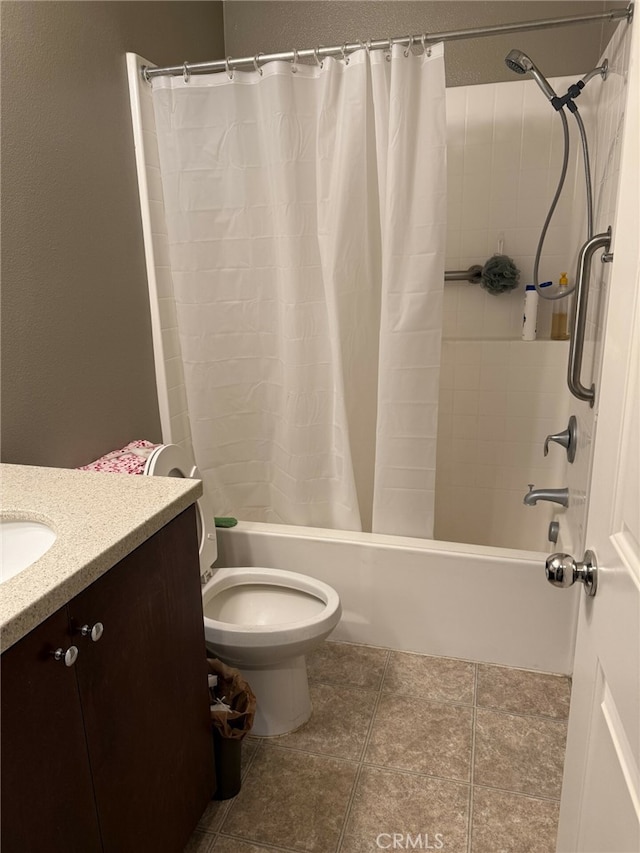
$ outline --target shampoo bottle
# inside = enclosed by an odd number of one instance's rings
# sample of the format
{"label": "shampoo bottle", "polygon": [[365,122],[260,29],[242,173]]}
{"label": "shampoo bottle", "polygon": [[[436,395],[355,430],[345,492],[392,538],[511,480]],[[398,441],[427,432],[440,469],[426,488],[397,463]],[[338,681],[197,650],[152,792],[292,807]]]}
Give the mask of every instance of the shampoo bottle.
{"label": "shampoo bottle", "polygon": [[[522,335],[522,340],[529,341],[536,340],[537,332],[537,318],[539,295],[537,288],[534,284],[527,284],[525,288],[525,296],[523,316]],[[540,283],[539,287],[542,288],[548,287],[553,283],[550,281]]]}
{"label": "shampoo bottle", "polygon": [[532,341],[536,339],[537,314],[538,304],[538,293],[534,284],[527,284],[525,288],[525,295],[523,315],[522,336],[522,340],[528,341]]}
{"label": "shampoo bottle", "polygon": [[[556,299],[553,304],[551,338],[553,340],[567,340],[570,336],[568,330],[568,319],[569,297],[565,297]],[[566,272],[562,272],[559,281],[559,293],[568,288],[568,281]]]}

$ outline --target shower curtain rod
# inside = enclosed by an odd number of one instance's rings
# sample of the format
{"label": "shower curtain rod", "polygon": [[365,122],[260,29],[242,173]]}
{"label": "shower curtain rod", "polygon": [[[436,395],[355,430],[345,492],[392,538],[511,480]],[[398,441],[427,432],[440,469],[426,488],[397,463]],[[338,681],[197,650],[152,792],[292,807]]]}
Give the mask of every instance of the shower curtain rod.
{"label": "shower curtain rod", "polygon": [[195,63],[185,62],[181,65],[158,68],[143,66],[141,73],[146,80],[161,76],[184,76],[186,81],[191,74],[201,74],[225,71],[229,72],[242,67],[252,67],[257,70],[263,64],[273,61],[289,61],[296,62],[301,59],[314,59],[319,63],[324,57],[333,56],[344,57],[348,54],[364,47],[371,50],[389,50],[394,45],[402,45],[410,48],[414,45],[427,45],[441,42],[519,32],[601,21],[612,21],[625,18],[630,21],[633,15],[633,2],[624,9],[614,9],[589,15],[554,18],[482,27],[371,40],[364,42],[346,43],[340,46],[308,48],[268,54],[260,52],[253,56]]}

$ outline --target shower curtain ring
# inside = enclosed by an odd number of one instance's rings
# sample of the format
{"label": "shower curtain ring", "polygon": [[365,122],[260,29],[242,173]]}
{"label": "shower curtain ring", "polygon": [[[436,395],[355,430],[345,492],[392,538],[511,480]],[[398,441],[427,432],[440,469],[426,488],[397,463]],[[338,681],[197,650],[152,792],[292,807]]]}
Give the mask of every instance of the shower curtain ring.
{"label": "shower curtain ring", "polygon": [[232,80],[233,80],[234,73],[234,69],[231,69],[229,64],[232,59],[232,56],[228,56],[225,61],[225,68],[227,75],[231,81]]}
{"label": "shower curtain ring", "polygon": [[372,42],[370,38],[366,41],[365,46],[365,48],[368,54],[369,54],[372,48]]}
{"label": "shower curtain ring", "polygon": [[313,49],[315,60],[320,69],[323,69],[324,65],[324,61],[319,59],[319,46]]}
{"label": "shower curtain ring", "polygon": [[410,35],[409,39],[409,43],[407,47],[404,52],[404,57],[408,58],[410,54],[413,47],[414,41],[414,36]]}
{"label": "shower curtain ring", "polygon": [[259,65],[258,63],[259,57],[264,55],[263,51],[258,53],[253,56],[253,63],[255,70],[261,75],[259,76],[263,76],[263,70]]}
{"label": "shower curtain ring", "polygon": [[392,55],[393,41],[391,37],[389,37],[388,40],[388,47],[386,52],[385,53],[385,57],[386,61],[390,62],[392,59]]}
{"label": "shower curtain ring", "polygon": [[431,47],[426,45],[427,33],[421,33],[420,39],[423,51],[423,56],[426,54],[429,58],[431,55]]}
{"label": "shower curtain ring", "polygon": [[183,79],[185,83],[189,83],[190,82],[191,72],[188,66],[188,64],[186,60],[183,64]]}
{"label": "shower curtain ring", "polygon": [[298,50],[294,49],[293,50],[293,57],[291,61],[291,69],[292,73],[297,73],[298,69],[297,67],[298,59]]}
{"label": "shower curtain ring", "polygon": [[346,66],[347,65],[348,65],[350,60],[347,54],[346,49],[347,45],[344,43],[341,48],[342,59],[344,60]]}

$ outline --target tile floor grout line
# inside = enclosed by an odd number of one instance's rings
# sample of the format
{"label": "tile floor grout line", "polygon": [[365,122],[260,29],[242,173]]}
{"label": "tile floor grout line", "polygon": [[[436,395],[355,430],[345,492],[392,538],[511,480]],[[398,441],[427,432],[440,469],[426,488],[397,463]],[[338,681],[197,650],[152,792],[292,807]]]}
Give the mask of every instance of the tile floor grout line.
{"label": "tile floor grout line", "polygon": [[476,788],[490,790],[513,795],[515,796],[538,800],[542,802],[547,802],[559,804],[561,798],[544,797],[540,795],[533,794],[521,791],[517,791],[490,785],[484,783],[482,784],[474,784],[473,787]]}
{"label": "tile floor grout line", "polygon": [[366,753],[371,737],[378,708],[383,695],[383,686],[391,658],[391,650],[388,648],[386,658],[382,672],[375,702],[374,703],[373,710],[362,748],[358,759],[360,763],[364,763]]}
{"label": "tile floor grout line", "polygon": [[472,833],[474,800],[474,780],[475,758],[476,717],[477,705],[476,705],[478,685],[478,667],[476,664],[474,674],[473,699],[472,726],[472,730],[470,768],[469,811],[467,829],[467,849],[468,853],[472,853]]}
{"label": "tile floor grout line", "polygon": [[345,758],[341,756],[326,752],[315,752],[307,748],[302,748],[276,744],[264,748],[269,749],[277,749],[315,757],[326,758],[346,764],[358,764],[363,763],[357,758]]}
{"label": "tile floor grout line", "polygon": [[340,853],[341,848],[343,843],[352,807],[363,770],[364,766],[363,764],[359,763],[345,810],[343,824],[335,848],[335,853]]}
{"label": "tile floor grout line", "polygon": [[530,719],[535,719],[547,722],[555,723],[568,724],[568,717],[564,718],[557,718],[536,714],[528,714],[523,712],[509,711],[504,709],[482,706],[475,706],[477,710],[490,712],[498,714]]}
{"label": "tile floor grout line", "polygon": [[[253,841],[241,836],[220,832],[217,837],[240,842],[245,845],[256,845],[259,847],[263,847],[268,850],[272,850],[278,853],[300,853],[300,849],[296,850],[295,848],[273,845],[269,842],[261,841]],[[215,847],[213,852],[215,853]]]}
{"label": "tile floor grout line", "polygon": [[340,851],[343,843],[353,803],[355,799],[357,789],[364,767],[364,760],[373,729],[376,716],[382,695],[382,689],[391,658],[391,649],[386,649],[386,658],[382,672],[375,702],[359,758],[358,767],[350,795],[348,799],[343,824],[336,847],[336,853]]}
{"label": "tile floor grout line", "polygon": [[417,777],[425,779],[431,779],[443,782],[470,787],[472,782],[465,780],[433,774],[395,766],[363,761],[361,766],[385,771],[392,773]]}
{"label": "tile floor grout line", "polygon": [[[429,696],[418,696],[409,692],[405,693],[399,690],[387,690],[381,689],[377,691],[361,689],[355,684],[350,684],[346,687],[356,690],[360,689],[362,693],[378,693],[383,695],[396,696],[400,698],[416,699],[421,701],[450,707],[471,708],[477,708],[478,710],[494,712],[500,714],[540,720],[558,723],[568,723],[568,717],[553,717],[548,715],[522,712],[492,706],[478,705],[475,700],[468,702],[440,699]],[[343,686],[334,682],[316,679],[310,680],[310,684],[321,684],[325,686],[336,688]]]}
{"label": "tile floor grout line", "polygon": [[532,669],[514,666],[508,664],[488,663],[486,661],[420,652],[393,649],[389,647],[371,645],[369,644],[338,640],[327,640],[326,642],[330,645],[352,646],[376,649],[384,651],[396,651],[400,654],[426,658],[434,658],[472,664],[478,666],[510,670],[538,675],[551,676],[559,678],[566,679],[571,683],[571,677],[563,673]]}

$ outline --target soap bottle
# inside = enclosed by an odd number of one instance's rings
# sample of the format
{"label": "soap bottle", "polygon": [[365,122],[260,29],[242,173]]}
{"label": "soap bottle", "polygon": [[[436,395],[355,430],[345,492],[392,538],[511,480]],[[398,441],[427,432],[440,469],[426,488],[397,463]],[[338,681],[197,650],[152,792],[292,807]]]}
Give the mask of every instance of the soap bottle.
{"label": "soap bottle", "polygon": [[[563,296],[562,298],[558,298],[553,302],[551,340],[566,340],[570,337],[568,329],[568,308],[569,310],[568,296]],[[559,293],[568,289],[568,280],[566,272],[562,272],[559,281]]]}
{"label": "soap bottle", "polygon": [[[536,340],[537,332],[537,317],[539,297],[538,290],[535,284],[527,284],[525,288],[525,294],[522,331],[522,340],[527,341],[531,341]],[[552,281],[539,283],[538,287],[543,288],[551,286]]]}
{"label": "soap bottle", "polygon": [[534,284],[527,284],[525,288],[525,295],[523,315],[522,336],[522,340],[528,341],[532,341],[536,339],[537,323],[538,293]]}

